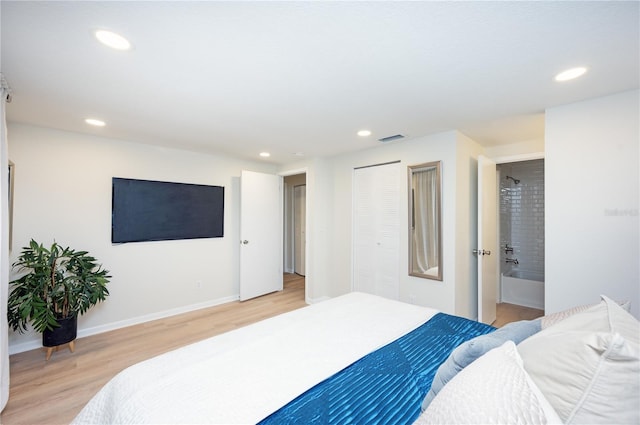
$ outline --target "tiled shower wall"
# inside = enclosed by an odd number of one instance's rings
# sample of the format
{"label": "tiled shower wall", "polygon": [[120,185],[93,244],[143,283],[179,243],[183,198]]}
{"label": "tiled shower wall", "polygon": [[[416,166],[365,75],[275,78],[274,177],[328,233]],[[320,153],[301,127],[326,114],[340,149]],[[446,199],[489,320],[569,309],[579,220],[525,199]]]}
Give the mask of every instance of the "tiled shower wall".
{"label": "tiled shower wall", "polygon": [[[499,208],[500,220],[500,250],[501,272],[505,273],[512,269],[544,275],[544,159],[501,164],[497,167],[500,180],[500,204]],[[519,261],[518,265],[506,264],[506,258],[515,258]],[[515,248],[513,253],[505,254],[505,244]],[[520,180],[519,185],[507,179],[506,175]]]}

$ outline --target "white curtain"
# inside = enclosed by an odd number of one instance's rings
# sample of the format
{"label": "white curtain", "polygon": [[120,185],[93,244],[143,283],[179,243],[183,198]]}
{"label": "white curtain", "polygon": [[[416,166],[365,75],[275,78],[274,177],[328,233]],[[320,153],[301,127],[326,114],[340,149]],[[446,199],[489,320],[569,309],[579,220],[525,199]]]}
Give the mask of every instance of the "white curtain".
{"label": "white curtain", "polygon": [[412,176],[414,219],[414,229],[413,236],[414,240],[413,263],[419,273],[426,273],[429,269],[438,265],[437,251],[438,243],[438,226],[436,225],[437,197],[437,178],[436,167],[428,169],[420,170],[414,170]]}
{"label": "white curtain", "polygon": [[5,105],[10,92],[3,75],[0,72],[0,166],[2,170],[0,186],[0,215],[1,219],[0,234],[0,348],[0,411],[5,408],[9,395],[9,365],[8,342],[7,305],[8,292],[9,270],[9,175],[8,145],[6,124]]}

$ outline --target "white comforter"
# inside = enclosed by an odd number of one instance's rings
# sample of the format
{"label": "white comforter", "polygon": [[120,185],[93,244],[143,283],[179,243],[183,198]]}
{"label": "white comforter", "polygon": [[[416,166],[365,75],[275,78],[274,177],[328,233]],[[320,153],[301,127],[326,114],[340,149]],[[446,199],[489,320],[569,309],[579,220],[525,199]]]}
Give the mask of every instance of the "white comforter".
{"label": "white comforter", "polygon": [[437,311],[361,293],[352,293],[259,322],[237,330],[213,337],[140,363],[122,371],[103,387],[73,421],[78,424],[83,423],[256,423],[275,411],[305,391],[367,354],[409,332],[430,319]]}

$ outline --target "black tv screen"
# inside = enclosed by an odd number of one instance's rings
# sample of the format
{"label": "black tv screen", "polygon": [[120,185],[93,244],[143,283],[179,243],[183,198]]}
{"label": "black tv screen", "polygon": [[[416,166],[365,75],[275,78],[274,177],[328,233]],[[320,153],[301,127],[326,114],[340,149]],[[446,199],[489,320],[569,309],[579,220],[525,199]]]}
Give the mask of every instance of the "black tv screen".
{"label": "black tv screen", "polygon": [[119,178],[113,177],[112,182],[112,243],[223,237],[224,217],[224,187],[217,186]]}

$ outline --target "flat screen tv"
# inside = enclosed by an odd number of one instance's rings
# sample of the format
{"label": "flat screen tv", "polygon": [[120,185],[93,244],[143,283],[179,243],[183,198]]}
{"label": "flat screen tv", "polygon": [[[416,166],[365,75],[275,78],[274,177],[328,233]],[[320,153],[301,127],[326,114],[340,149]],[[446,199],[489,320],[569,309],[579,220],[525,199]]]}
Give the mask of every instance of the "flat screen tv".
{"label": "flat screen tv", "polygon": [[117,243],[151,241],[223,237],[224,219],[224,187],[205,185],[119,178],[113,177],[112,182],[112,243]]}

